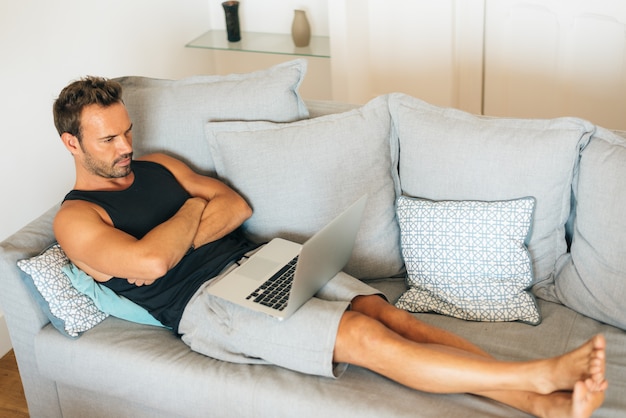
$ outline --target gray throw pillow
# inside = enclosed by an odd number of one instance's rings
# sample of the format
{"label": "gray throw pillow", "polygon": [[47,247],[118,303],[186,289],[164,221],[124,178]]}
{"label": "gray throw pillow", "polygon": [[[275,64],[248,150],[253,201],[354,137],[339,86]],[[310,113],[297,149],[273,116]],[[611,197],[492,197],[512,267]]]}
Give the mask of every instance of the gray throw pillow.
{"label": "gray throw pillow", "polygon": [[244,225],[248,234],[258,241],[265,241],[277,236],[300,242],[304,241],[365,193],[369,195],[365,214],[352,257],[345,270],[356,277],[367,278],[389,277],[401,273],[403,265],[399,247],[399,230],[395,216],[395,201],[399,188],[397,173],[397,142],[391,133],[391,123],[386,96],[382,96],[355,110],[287,124],[244,122],[208,123],[207,128],[208,143],[214,158],[218,175],[242,194],[254,208],[254,214]]}
{"label": "gray throw pillow", "polygon": [[279,122],[293,121],[308,117],[308,111],[297,90],[306,74],[307,62],[302,58],[277,65],[265,70],[242,74],[195,76],[178,80],[166,80],[132,76],[117,79],[123,85],[123,98],[133,123],[134,148],[137,156],[153,152],[165,152],[180,158],[195,169],[205,174],[214,174],[214,166],[204,136],[204,123],[213,120],[259,120]]}

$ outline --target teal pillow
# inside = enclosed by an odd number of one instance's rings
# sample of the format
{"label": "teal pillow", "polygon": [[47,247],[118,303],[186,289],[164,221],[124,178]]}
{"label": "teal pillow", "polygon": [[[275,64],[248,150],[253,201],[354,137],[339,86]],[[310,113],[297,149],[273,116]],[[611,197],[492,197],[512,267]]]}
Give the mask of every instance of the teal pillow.
{"label": "teal pillow", "polygon": [[69,277],[73,286],[81,293],[89,297],[102,312],[115,317],[133,322],[147,325],[162,326],[161,322],[154,318],[147,310],[124,297],[118,295],[112,290],[102,285],[77,267],[72,263],[67,263],[62,268],[63,272]]}
{"label": "teal pillow", "polygon": [[435,312],[467,320],[484,321],[518,321],[535,324],[541,321],[535,298],[527,291],[533,280],[532,265],[526,243],[533,215],[535,200],[531,197],[506,201],[437,201],[401,196],[397,202],[397,212],[401,233],[401,247],[407,270],[409,288],[396,303],[396,307],[415,312]]}
{"label": "teal pillow", "polygon": [[109,315],[134,322],[148,325],[163,326],[160,322],[150,315],[146,310],[127,299],[117,295],[111,290],[101,285],[71,263],[57,242],[36,256],[18,261],[17,265],[24,273],[23,278],[34,299],[55,328],[68,337],[76,338],[102,321]]}

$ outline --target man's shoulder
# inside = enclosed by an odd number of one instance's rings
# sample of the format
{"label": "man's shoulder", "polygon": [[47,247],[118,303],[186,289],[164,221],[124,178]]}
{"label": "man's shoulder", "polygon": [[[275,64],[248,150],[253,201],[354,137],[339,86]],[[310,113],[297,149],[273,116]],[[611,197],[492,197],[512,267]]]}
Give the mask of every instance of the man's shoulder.
{"label": "man's shoulder", "polygon": [[142,163],[146,162],[149,163],[154,163],[165,166],[174,162],[181,162],[173,157],[163,153],[152,153],[148,154],[142,156],[135,159],[136,162]]}
{"label": "man's shoulder", "polygon": [[191,168],[184,162],[167,154],[161,153],[154,153],[142,156],[136,159],[136,161],[140,161],[157,164],[163,167],[171,173],[176,178],[180,181],[191,174],[192,174]]}
{"label": "man's shoulder", "polygon": [[61,205],[54,219],[62,217],[69,217],[85,213],[85,212],[90,213],[99,212],[99,205],[86,200],[76,199],[74,200],[65,200]]}

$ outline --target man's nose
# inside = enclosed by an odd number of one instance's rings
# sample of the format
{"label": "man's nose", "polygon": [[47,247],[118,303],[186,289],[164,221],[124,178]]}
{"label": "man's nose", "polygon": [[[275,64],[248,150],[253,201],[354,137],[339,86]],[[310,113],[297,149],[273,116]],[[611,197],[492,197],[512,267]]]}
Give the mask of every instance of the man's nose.
{"label": "man's nose", "polygon": [[132,140],[123,136],[122,136],[118,142],[117,147],[120,152],[120,153],[124,154],[132,152]]}

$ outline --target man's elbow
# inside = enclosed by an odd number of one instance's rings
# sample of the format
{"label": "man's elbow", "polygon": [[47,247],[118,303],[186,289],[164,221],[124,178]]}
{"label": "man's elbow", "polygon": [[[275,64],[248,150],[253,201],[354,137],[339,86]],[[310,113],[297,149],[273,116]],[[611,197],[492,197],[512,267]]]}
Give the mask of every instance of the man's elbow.
{"label": "man's elbow", "polygon": [[162,277],[166,275],[169,270],[174,266],[173,262],[168,260],[167,258],[160,254],[154,254],[146,257],[144,259],[141,278],[145,280],[155,280]]}
{"label": "man's elbow", "polygon": [[241,217],[241,223],[245,222],[248,219],[253,215],[253,211],[249,204],[246,202],[242,200]]}

